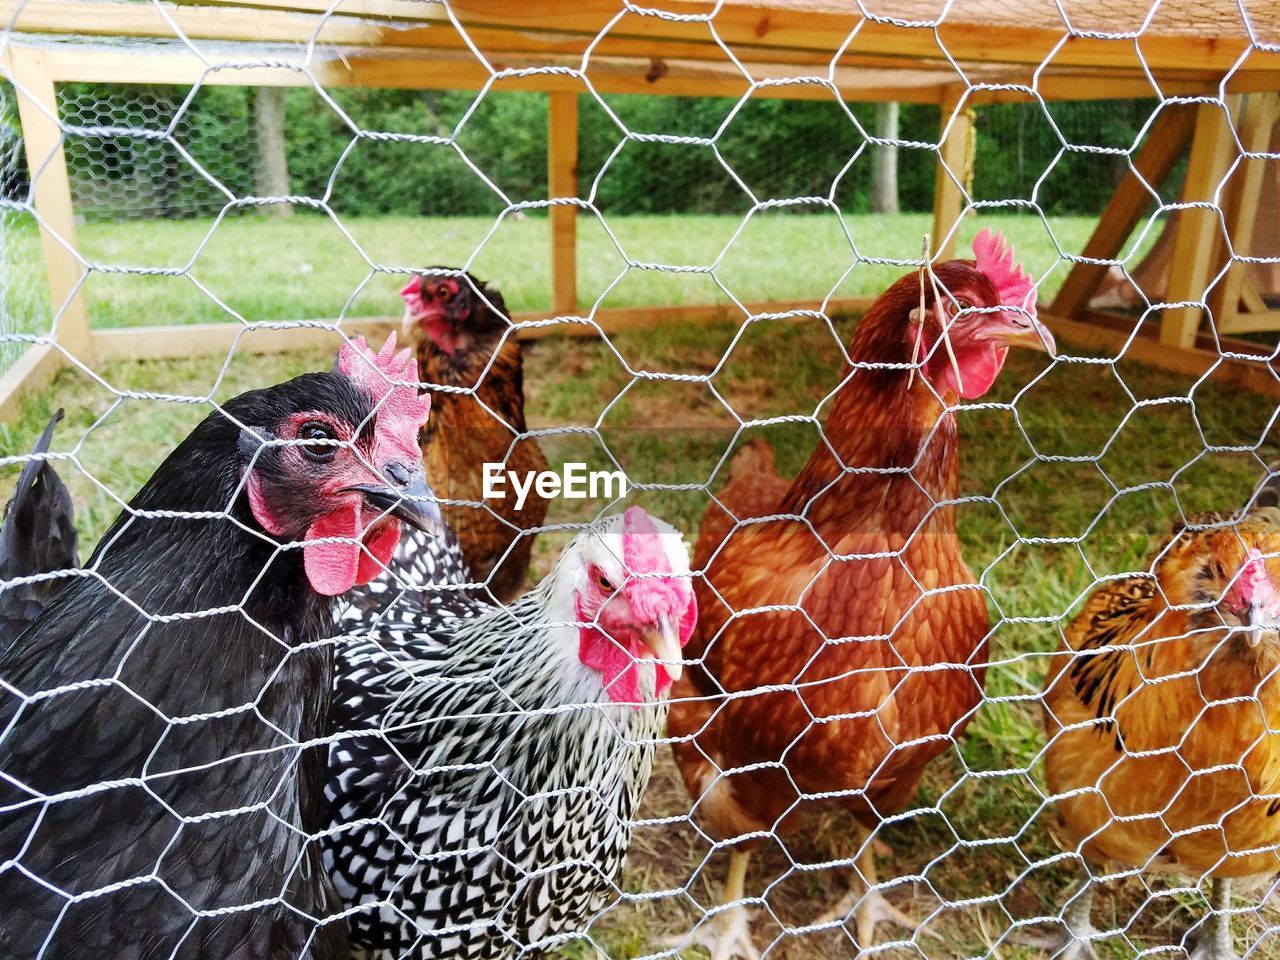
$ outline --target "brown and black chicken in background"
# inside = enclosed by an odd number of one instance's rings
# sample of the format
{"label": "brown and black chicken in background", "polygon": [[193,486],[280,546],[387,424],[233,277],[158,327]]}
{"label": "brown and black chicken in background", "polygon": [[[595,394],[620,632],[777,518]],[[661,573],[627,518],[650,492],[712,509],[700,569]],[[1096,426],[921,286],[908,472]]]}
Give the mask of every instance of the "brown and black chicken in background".
{"label": "brown and black chicken in background", "polygon": [[433,391],[433,413],[422,444],[428,479],[441,499],[444,518],[457,536],[474,581],[485,583],[496,598],[504,602],[521,595],[532,552],[533,534],[521,532],[539,528],[547,513],[547,501],[531,489],[520,511],[514,496],[485,500],[483,465],[496,462],[523,477],[547,469],[547,462],[536,440],[526,437],[521,346],[514,335],[501,293],[465,273],[434,267],[410,280],[400,293],[406,304],[403,324],[405,336],[417,339],[418,378],[432,387],[449,388]]}
{"label": "brown and black chicken in background", "polygon": [[52,417],[31,451],[32,458],[24,463],[13,496],[6,505],[0,532],[0,580],[10,586],[0,586],[0,656],[29,623],[37,617],[48,600],[64,583],[60,578],[18,583],[12,581],[79,567],[72,498],[49,460],[39,458],[48,452],[55,426],[64,416],[60,408]]}
{"label": "brown and black chicken in background", "polygon": [[348,935],[313,837],[321,828],[326,747],[306,746],[325,736],[332,681],[332,598],[380,573],[396,548],[402,520],[425,527],[440,521],[421,467],[416,437],[430,404],[415,388],[409,351],[394,356],[394,336],[376,357],[362,342],[344,347],[335,370],[236,396],[209,415],[169,456],[108,530],[82,571],[69,579],[0,659],[0,957],[233,959],[240,960],[346,960]]}
{"label": "brown and black chicken in background", "polygon": [[1245,515],[1200,515],[1176,526],[1174,536],[1154,554],[1144,574],[1109,581],[1095,592],[1068,628],[1043,692],[1046,727],[1045,775],[1067,831],[1067,848],[1095,867],[1062,914],[1066,942],[1051,941],[1061,960],[1096,958],[1093,941],[1109,936],[1092,926],[1093,875],[1132,870],[1171,873],[1214,884],[1212,911],[1183,940],[1193,960],[1233,960],[1230,887],[1234,878],[1258,878],[1269,884],[1280,870],[1280,510],[1277,506],[1280,479],[1273,471]]}

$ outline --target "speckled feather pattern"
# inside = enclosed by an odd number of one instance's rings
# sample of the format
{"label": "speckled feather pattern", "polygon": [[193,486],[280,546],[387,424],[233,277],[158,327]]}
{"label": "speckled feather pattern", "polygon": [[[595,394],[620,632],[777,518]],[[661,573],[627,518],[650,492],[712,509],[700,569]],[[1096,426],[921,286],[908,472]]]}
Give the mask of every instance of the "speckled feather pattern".
{"label": "speckled feather pattern", "polygon": [[335,715],[340,737],[331,752],[328,791],[332,831],[324,853],[342,898],[356,910],[351,917],[353,944],[379,958],[499,958],[528,955],[580,932],[614,899],[637,805],[650,771],[666,705],[635,708],[608,703],[597,674],[577,662],[575,630],[546,623],[546,583],[503,610],[461,586],[469,579],[456,539],[437,541],[411,530],[404,538],[394,569],[417,589],[403,591],[383,578],[358,593],[342,624],[356,636],[339,648]]}

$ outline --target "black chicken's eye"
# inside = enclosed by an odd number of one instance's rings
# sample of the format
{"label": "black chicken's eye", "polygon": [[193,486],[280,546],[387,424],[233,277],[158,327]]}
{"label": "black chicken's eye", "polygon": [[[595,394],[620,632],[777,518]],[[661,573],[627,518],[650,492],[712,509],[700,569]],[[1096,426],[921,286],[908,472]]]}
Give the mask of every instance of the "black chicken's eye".
{"label": "black chicken's eye", "polygon": [[316,462],[327,462],[333,460],[339,448],[331,442],[339,439],[332,427],[321,421],[308,421],[299,428],[296,438],[301,441],[300,448],[305,456]]}
{"label": "black chicken's eye", "polygon": [[441,284],[436,289],[436,298],[442,301],[448,301],[453,295],[452,291],[446,284]]}

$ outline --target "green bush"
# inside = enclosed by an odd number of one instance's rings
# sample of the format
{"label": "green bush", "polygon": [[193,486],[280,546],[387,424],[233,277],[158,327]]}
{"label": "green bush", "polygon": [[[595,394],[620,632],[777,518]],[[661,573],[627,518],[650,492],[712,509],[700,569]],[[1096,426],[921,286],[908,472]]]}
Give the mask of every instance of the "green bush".
{"label": "green bush", "polygon": [[[843,210],[865,213],[875,147],[864,135],[874,130],[874,106],[822,100],[784,100],[607,96],[602,103],[581,97],[579,192],[608,213],[743,213],[757,200],[832,196]],[[510,203],[536,202],[546,197],[546,97],[531,93],[491,93],[477,104],[474,92],[294,89],[287,93],[285,138],[293,193],[326,200],[340,214],[497,215]],[[253,90],[230,87],[184,88],[74,84],[61,88],[63,116],[74,127],[66,142],[78,209],[89,218],[212,215],[223,209],[228,198],[254,195]],[[1149,100],[1049,105],[1050,118],[1037,103],[991,105],[977,110],[974,195],[978,200],[1033,200],[1049,214],[1097,214],[1127,167],[1126,157],[1076,149],[1083,145],[1130,148],[1153,106]],[[926,211],[932,204],[939,113],[935,106],[904,104],[898,136],[916,145],[899,149],[899,196],[903,211]],[[154,131],[152,137],[123,135],[119,127]]]}

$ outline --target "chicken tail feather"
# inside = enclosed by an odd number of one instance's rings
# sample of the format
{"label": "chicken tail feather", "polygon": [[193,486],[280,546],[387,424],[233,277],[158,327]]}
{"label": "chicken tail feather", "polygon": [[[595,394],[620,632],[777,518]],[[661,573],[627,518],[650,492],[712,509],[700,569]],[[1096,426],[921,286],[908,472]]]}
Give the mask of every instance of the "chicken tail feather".
{"label": "chicken tail feather", "polygon": [[[0,527],[0,580],[7,581],[79,566],[73,504],[69,493],[49,460],[33,459],[24,464],[13,496],[5,507],[3,523]],[[46,581],[0,589],[0,651],[39,614],[43,602],[61,581]],[[55,427],[65,414],[60,408],[54,414],[31,451],[33,455],[47,454]]]}

